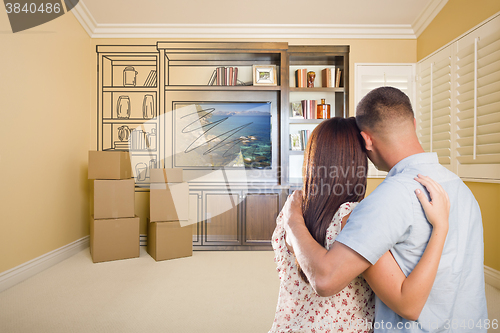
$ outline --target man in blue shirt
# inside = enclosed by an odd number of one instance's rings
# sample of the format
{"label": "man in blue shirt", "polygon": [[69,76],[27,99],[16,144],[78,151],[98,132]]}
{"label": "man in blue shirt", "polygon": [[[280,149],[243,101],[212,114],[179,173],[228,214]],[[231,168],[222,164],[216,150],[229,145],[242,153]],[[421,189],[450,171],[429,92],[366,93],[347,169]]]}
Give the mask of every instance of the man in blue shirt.
{"label": "man in blue shirt", "polygon": [[434,284],[426,303],[417,321],[408,321],[397,314],[376,297],[376,303],[374,328],[376,332],[485,332],[488,321],[484,285],[483,248],[483,235],[481,213],[476,200],[468,188],[457,176],[440,165],[436,153],[424,153],[415,132],[415,122],[410,102],[407,96],[396,88],[385,87],[372,90],[358,105],[356,121],[364,139],[368,156],[379,170],[389,171],[385,180],[355,208],[331,249],[326,252],[310,235],[304,223],[300,204],[301,198],[299,193],[294,193],[283,209],[287,237],[300,265],[308,277],[311,284],[322,297],[336,294],[358,275],[377,262],[380,257],[389,250],[404,274],[408,276],[415,267],[424,251],[432,231],[414,191],[421,186],[413,179],[419,174],[426,175],[438,182],[448,193],[450,201],[449,230]]}

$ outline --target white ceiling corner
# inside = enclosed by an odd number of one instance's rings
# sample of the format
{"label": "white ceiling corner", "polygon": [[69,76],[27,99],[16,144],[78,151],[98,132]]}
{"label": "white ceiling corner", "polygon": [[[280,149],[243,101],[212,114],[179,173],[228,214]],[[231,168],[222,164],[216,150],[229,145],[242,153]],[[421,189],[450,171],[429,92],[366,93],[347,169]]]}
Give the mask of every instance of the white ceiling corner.
{"label": "white ceiling corner", "polygon": [[448,0],[431,0],[424,9],[417,17],[412,24],[177,24],[169,24],[159,23],[155,24],[135,23],[124,24],[110,23],[98,23],[84,2],[80,0],[77,6],[73,7],[72,12],[91,38],[208,38],[271,38],[275,39],[282,38],[319,38],[324,39],[328,38],[377,39],[416,39],[445,5]]}
{"label": "white ceiling corner", "polygon": [[418,38],[420,35],[427,27],[442,9],[446,4],[449,0],[431,0],[422,12],[418,16],[412,24],[415,36]]}
{"label": "white ceiling corner", "polygon": [[87,7],[82,0],[80,0],[78,3],[71,11],[77,19],[84,29],[89,35],[92,38],[94,38],[95,31],[98,25],[93,16],[90,12]]}

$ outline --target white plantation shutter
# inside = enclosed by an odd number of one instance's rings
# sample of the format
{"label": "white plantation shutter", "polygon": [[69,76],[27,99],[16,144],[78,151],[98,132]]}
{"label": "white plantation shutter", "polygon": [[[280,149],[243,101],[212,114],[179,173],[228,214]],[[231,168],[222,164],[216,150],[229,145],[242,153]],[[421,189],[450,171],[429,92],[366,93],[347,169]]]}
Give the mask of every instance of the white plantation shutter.
{"label": "white plantation shutter", "polygon": [[[416,108],[414,103],[415,97],[414,87],[415,65],[413,64],[355,64],[355,105],[357,105],[364,96],[373,89],[385,86],[391,86],[399,89],[409,96],[411,102],[414,109]],[[370,160],[369,162],[368,177],[379,177],[384,178],[387,173],[382,171],[378,171]]]}
{"label": "white plantation shutter", "polygon": [[425,151],[438,153],[439,163],[451,169],[452,167],[452,130],[451,105],[452,97],[451,82],[452,76],[451,72],[452,68],[451,63],[451,47],[448,47],[422,62],[418,65],[417,84],[417,108],[416,112],[417,126],[417,134],[422,146]]}
{"label": "white plantation shutter", "polygon": [[499,17],[457,42],[457,50],[455,60],[455,65],[457,121],[456,125],[458,174],[463,177],[473,178],[500,179],[500,17]]}

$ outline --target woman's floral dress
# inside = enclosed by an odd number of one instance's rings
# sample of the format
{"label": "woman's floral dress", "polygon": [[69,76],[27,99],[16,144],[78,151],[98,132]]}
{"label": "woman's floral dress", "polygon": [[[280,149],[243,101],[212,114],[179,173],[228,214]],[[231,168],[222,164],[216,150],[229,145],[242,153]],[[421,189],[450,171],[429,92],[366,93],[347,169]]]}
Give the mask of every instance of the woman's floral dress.
{"label": "woman's floral dress", "polygon": [[[285,232],[282,219],[282,212],[277,219],[277,225],[272,238],[272,244],[275,254],[275,260],[280,281],[279,297],[274,321],[270,332],[301,332],[322,333],[345,332],[369,333],[373,331],[371,327],[374,316],[374,297],[372,291],[362,276],[358,276],[339,293],[329,297],[322,297],[317,294],[312,287],[300,278],[295,261],[295,255],[288,250],[285,241]],[[325,247],[328,251],[341,229],[341,219],[351,212],[357,204],[348,202],[341,205],[335,214],[326,234]]]}

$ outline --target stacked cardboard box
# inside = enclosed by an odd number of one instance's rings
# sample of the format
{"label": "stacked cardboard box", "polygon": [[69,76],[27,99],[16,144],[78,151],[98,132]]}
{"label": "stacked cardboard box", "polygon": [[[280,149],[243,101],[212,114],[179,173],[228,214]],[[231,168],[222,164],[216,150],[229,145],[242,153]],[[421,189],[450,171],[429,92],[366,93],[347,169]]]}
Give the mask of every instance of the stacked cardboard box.
{"label": "stacked cardboard box", "polygon": [[183,169],[151,169],[150,174],[150,221],[148,221],[148,233],[147,252],[157,261],[185,257],[192,256],[192,228],[187,226],[183,227],[189,219],[189,186],[187,182],[183,182]]}
{"label": "stacked cardboard box", "polygon": [[128,152],[106,151],[89,151],[88,179],[93,179],[93,213],[90,223],[90,251],[94,263],[99,262],[139,257],[139,217],[135,216],[135,183],[132,174],[130,159]]}

